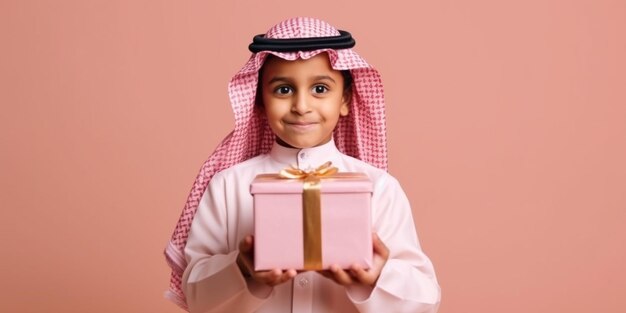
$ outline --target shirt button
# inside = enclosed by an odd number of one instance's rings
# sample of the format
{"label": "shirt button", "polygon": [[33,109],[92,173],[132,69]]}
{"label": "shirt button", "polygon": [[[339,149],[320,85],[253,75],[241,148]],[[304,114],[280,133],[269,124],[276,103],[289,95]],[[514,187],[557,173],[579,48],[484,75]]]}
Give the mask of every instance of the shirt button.
{"label": "shirt button", "polygon": [[301,278],[298,282],[299,286],[303,288],[307,286],[309,284],[309,280],[306,278]]}
{"label": "shirt button", "polygon": [[305,152],[301,152],[300,155],[299,153],[300,159],[306,159],[307,155]]}

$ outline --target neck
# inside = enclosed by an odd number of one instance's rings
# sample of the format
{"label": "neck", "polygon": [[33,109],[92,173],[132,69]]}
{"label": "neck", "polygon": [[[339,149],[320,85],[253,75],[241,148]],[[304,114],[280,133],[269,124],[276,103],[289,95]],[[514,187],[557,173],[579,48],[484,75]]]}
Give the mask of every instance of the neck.
{"label": "neck", "polygon": [[324,145],[325,144],[331,141],[332,137],[328,138],[329,139],[315,146],[311,147],[295,147],[289,144],[278,137],[275,137],[276,143],[277,143],[281,146],[289,148],[298,149],[302,149],[311,148]]}

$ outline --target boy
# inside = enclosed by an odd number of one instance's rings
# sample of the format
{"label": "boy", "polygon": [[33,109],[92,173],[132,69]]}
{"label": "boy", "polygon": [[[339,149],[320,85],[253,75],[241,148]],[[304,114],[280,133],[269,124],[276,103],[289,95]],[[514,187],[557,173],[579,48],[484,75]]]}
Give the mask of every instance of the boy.
{"label": "boy", "polygon": [[[203,167],[166,253],[172,269],[172,299],[192,312],[436,312],[441,296],[431,263],[420,249],[407,199],[397,181],[386,172],[387,163],[385,141],[384,106],[382,87],[378,73],[350,49],[355,44],[349,33],[337,30],[323,21],[307,18],[293,18],[277,24],[264,35],[255,37],[250,49],[254,54],[229,85],[229,93],[236,116],[235,130],[222,143]],[[295,163],[300,169],[315,168],[328,160],[341,171],[366,173],[375,184],[372,198],[373,266],[366,270],[355,265],[347,270],[334,266],[324,271],[299,273],[293,269],[254,272],[252,253],[254,247],[252,213],[252,197],[249,193],[250,182],[259,173],[275,173]]]}

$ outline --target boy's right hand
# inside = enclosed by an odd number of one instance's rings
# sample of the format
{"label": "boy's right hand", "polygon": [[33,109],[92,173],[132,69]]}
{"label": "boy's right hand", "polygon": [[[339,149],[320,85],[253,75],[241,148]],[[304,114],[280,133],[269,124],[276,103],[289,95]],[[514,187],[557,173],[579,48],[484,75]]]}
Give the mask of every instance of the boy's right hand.
{"label": "boy's right hand", "polygon": [[284,270],[276,269],[265,271],[254,271],[253,258],[254,240],[253,236],[247,235],[239,244],[239,253],[237,259],[237,263],[241,271],[244,276],[252,277],[256,281],[272,287],[283,283],[295,277],[297,273],[295,269]]}

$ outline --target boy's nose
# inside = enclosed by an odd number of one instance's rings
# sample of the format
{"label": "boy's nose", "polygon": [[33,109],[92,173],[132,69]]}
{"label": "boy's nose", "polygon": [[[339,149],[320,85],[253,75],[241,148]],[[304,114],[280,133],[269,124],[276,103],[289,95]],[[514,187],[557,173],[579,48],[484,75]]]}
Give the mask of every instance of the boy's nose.
{"label": "boy's nose", "polygon": [[291,110],[293,112],[301,115],[306,113],[310,111],[309,100],[306,94],[304,93],[299,93],[294,97]]}

